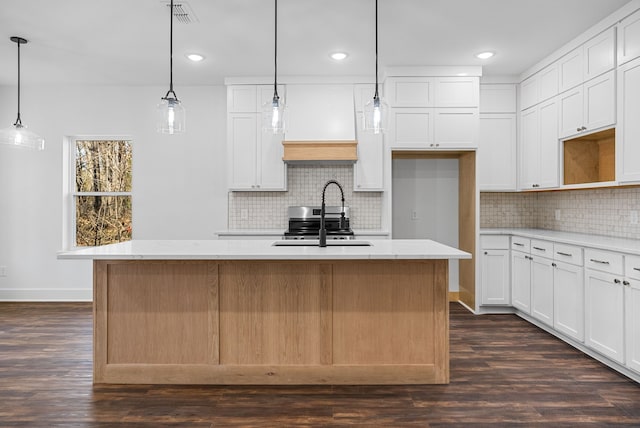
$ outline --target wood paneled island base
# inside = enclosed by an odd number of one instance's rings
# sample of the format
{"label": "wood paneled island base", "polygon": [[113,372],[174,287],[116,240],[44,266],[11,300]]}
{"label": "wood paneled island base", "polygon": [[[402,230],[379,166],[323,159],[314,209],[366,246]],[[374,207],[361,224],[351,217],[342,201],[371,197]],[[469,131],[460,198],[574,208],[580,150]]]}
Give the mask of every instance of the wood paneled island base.
{"label": "wood paneled island base", "polygon": [[448,260],[223,260],[94,260],[94,383],[197,384],[438,384],[449,383]]}

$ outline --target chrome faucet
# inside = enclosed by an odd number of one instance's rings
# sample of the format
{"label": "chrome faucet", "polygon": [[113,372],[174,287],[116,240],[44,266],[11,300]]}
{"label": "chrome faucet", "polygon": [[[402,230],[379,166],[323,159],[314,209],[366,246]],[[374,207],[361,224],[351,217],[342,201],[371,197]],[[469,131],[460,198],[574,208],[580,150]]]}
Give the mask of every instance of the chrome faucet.
{"label": "chrome faucet", "polygon": [[326,238],[325,215],[325,194],[327,187],[331,184],[337,185],[340,190],[341,196],[342,207],[341,212],[340,223],[339,225],[340,229],[345,229],[346,225],[344,205],[345,200],[344,197],[344,192],[342,186],[335,180],[329,180],[325,185],[322,192],[322,198],[320,218],[319,243],[319,247],[326,247]]}

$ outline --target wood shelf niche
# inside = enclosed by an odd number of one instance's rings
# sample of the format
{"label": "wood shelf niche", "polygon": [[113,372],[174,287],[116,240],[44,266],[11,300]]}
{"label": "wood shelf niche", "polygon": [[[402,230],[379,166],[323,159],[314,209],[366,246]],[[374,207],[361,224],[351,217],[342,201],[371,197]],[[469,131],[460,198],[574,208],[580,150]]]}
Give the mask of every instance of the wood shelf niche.
{"label": "wood shelf niche", "polygon": [[615,181],[615,127],[607,130],[563,141],[564,175],[564,185],[591,183],[606,182]]}

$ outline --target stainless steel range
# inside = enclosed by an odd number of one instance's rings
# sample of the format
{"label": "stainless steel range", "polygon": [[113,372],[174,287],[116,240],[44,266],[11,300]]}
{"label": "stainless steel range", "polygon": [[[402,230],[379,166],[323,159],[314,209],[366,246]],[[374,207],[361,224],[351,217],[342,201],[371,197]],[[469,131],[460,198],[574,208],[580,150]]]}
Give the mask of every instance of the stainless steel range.
{"label": "stainless steel range", "polygon": [[[284,234],[284,239],[319,239],[319,234],[321,218],[321,206],[292,206],[288,208],[288,229]],[[354,234],[350,227],[349,214],[349,207],[344,207],[345,220],[342,228],[340,223],[342,207],[338,206],[327,206],[325,209],[325,225],[327,233],[327,239],[354,239]]]}

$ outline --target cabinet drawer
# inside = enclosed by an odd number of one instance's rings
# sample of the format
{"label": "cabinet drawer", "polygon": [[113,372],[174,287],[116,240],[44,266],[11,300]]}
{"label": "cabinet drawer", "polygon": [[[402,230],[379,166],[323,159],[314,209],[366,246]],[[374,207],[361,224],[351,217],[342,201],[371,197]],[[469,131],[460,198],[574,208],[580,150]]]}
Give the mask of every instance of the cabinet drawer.
{"label": "cabinet drawer", "polygon": [[619,275],[623,275],[623,258],[622,254],[607,251],[591,249],[585,249],[585,267],[592,269]]}
{"label": "cabinet drawer", "polygon": [[531,239],[514,236],[511,239],[511,249],[514,250],[529,253],[530,249],[530,240]]}
{"label": "cabinet drawer", "polygon": [[552,242],[537,240],[531,240],[530,247],[530,251],[532,255],[536,255],[549,258],[553,258],[553,244]]}
{"label": "cabinet drawer", "polygon": [[583,266],[583,259],[582,248],[570,245],[554,243],[554,249],[553,256],[554,260],[561,261],[579,266]]}
{"label": "cabinet drawer", "polygon": [[509,249],[509,236],[495,235],[484,235],[480,237],[481,241],[481,249]]}
{"label": "cabinet drawer", "polygon": [[640,256],[636,256],[626,255],[625,258],[625,276],[626,276],[632,279],[640,280]]}

